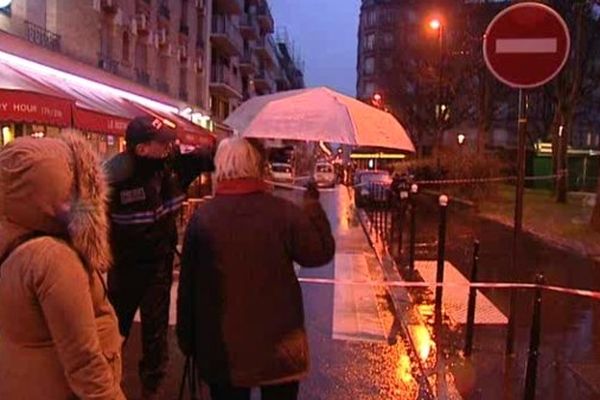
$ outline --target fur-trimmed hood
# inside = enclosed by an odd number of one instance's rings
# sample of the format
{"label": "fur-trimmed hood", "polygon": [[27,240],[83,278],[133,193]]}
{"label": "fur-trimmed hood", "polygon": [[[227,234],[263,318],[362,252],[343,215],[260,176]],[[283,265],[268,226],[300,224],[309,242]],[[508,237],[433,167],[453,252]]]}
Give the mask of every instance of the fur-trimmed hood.
{"label": "fur-trimmed hood", "polygon": [[103,272],[107,270],[111,262],[108,234],[109,228],[106,211],[107,193],[107,186],[104,174],[97,156],[83,138],[73,133],[67,133],[58,138],[35,139],[31,138],[19,138],[0,151],[0,255],[6,251],[7,246],[19,236],[34,231],[54,236],[66,236],[71,245],[80,255],[90,272],[97,270]]}

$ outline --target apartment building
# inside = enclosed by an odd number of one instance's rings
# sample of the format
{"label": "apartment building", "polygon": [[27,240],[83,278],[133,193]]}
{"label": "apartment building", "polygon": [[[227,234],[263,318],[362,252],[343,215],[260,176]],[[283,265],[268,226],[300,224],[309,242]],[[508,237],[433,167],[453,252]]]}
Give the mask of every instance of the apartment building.
{"label": "apartment building", "polygon": [[19,36],[35,44],[60,53],[72,59],[100,68],[117,76],[133,81],[171,97],[196,105],[204,109],[208,108],[208,78],[207,71],[209,43],[208,31],[211,1],[202,0],[13,0],[8,7],[0,11],[0,30]]}
{"label": "apartment building", "polygon": [[[292,58],[287,58],[273,37],[275,25],[267,0],[4,0],[0,5],[0,61],[3,73],[0,77],[0,92],[11,101],[0,108],[1,145],[20,135],[58,135],[63,128],[77,128],[92,139],[102,153],[113,153],[122,147],[124,130],[128,120],[141,112],[160,111],[177,120],[182,127],[182,138],[193,141],[198,133],[189,123],[231,133],[222,122],[244,99],[294,87],[289,76],[303,83],[301,68],[294,67]],[[62,109],[52,111],[62,117],[59,121],[48,118],[47,106],[52,105],[51,96],[65,100]],[[43,96],[32,97],[24,104],[19,103],[28,92],[48,95],[44,106],[40,102]],[[39,111],[25,115],[8,112],[13,108]],[[102,86],[96,91],[96,83]]]}
{"label": "apartment building", "polygon": [[218,119],[225,119],[243,100],[259,95],[273,93],[276,89],[274,75],[277,65],[276,46],[272,36],[275,24],[268,4],[266,0],[215,0],[213,8],[213,23],[211,37],[212,48],[211,81],[211,112]]}

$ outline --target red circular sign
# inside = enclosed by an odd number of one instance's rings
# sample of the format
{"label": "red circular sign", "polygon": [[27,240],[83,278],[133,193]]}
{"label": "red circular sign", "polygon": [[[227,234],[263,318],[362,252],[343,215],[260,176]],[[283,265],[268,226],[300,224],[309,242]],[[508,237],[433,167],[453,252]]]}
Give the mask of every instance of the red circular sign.
{"label": "red circular sign", "polygon": [[532,88],[540,86],[553,79],[561,70],[567,61],[570,49],[570,37],[568,28],[562,17],[553,9],[543,4],[526,2],[517,4],[506,9],[497,15],[487,28],[484,38],[484,55],[486,63],[491,72],[502,82],[514,88]]}

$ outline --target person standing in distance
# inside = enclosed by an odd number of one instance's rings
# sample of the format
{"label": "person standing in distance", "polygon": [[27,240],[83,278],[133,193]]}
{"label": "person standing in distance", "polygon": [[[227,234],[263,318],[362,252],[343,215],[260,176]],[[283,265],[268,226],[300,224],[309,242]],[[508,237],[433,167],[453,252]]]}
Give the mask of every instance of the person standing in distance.
{"label": "person standing in distance", "polygon": [[108,285],[109,297],[118,315],[120,332],[126,339],[129,335],[136,311],[140,308],[142,328],[142,358],[139,363],[139,372],[144,400],[160,398],[158,390],[164,377],[169,358],[167,338],[174,255],[177,243],[177,230],[176,219],[184,201],[187,188],[200,174],[214,170],[212,158],[214,142],[183,155],[173,145],[177,135],[159,119],[151,117],[136,117],[128,126],[126,132],[127,149],[108,161],[106,167],[111,189],[110,202],[111,241],[115,267],[108,274]]}

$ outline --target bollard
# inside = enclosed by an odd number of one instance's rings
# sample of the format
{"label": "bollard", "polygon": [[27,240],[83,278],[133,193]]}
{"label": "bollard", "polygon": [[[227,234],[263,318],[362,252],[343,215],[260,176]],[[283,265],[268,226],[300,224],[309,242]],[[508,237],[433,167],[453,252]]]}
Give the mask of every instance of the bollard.
{"label": "bollard", "polygon": [[418,192],[418,185],[416,184],[411,185],[410,198],[409,196],[410,202],[411,213],[410,218],[410,233],[409,256],[409,271],[411,278],[414,272],[415,264],[415,256],[416,234],[416,200],[415,198]]}
{"label": "bollard", "polygon": [[447,218],[448,196],[444,195],[439,196],[440,216],[438,235],[438,256],[437,263],[436,282],[438,285],[436,286],[435,303],[435,320],[437,326],[441,326],[442,318],[442,303],[443,289],[442,285],[444,280],[445,244],[446,238]]}
{"label": "bollard", "polygon": [[399,217],[398,238],[397,244],[398,246],[398,259],[401,260],[403,252],[403,231],[405,219],[405,216],[407,208],[407,201],[410,194],[405,190],[400,190],[400,201],[399,212],[398,219]]}
{"label": "bollard", "polygon": [[382,194],[383,198],[382,202],[383,216],[383,224],[382,235],[385,243],[388,239],[388,205],[386,200],[387,190],[386,188],[382,187]]}
{"label": "bollard", "polygon": [[541,323],[542,301],[542,290],[541,285],[545,285],[545,280],[543,274],[538,274],[536,277],[536,284],[538,285],[535,290],[532,322],[530,334],[530,341],[525,383],[525,392],[524,396],[525,400],[534,400],[536,391],[537,369],[539,352]]}
{"label": "bollard", "polygon": [[[476,294],[477,292],[475,288],[471,287],[469,293],[466,331],[465,346],[464,353],[465,357],[470,357],[472,352],[474,329],[476,302]],[[471,274],[471,283],[476,283],[477,279],[479,258],[480,243],[477,239],[474,243],[473,258],[473,264]]]}

